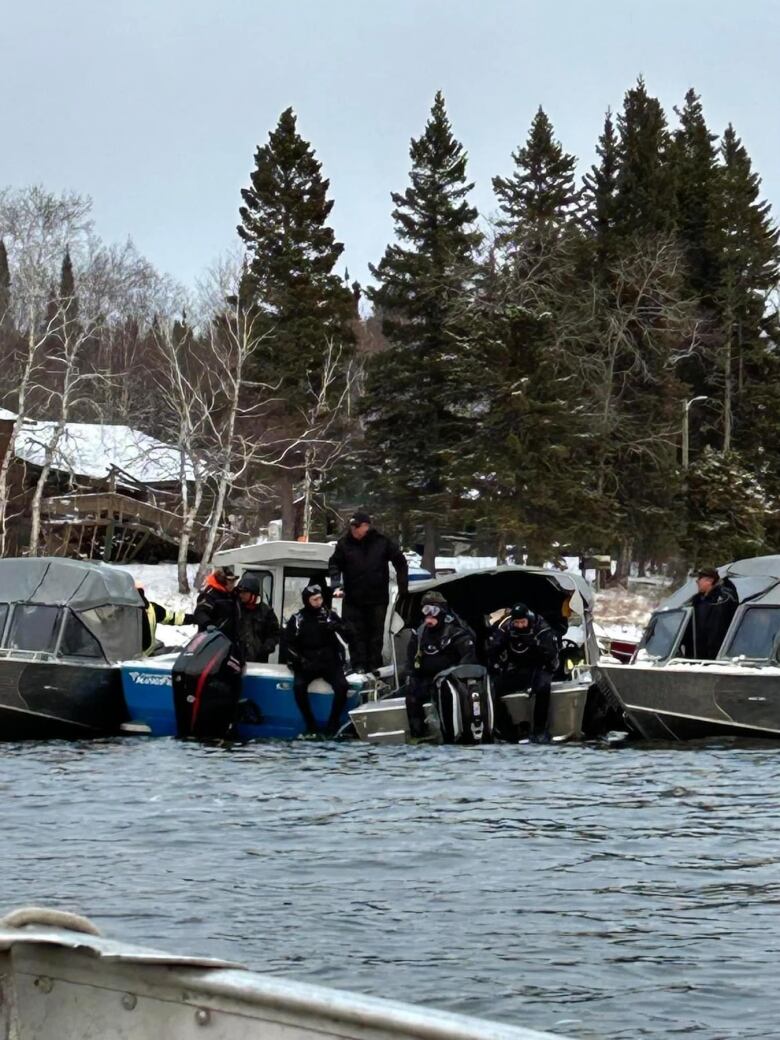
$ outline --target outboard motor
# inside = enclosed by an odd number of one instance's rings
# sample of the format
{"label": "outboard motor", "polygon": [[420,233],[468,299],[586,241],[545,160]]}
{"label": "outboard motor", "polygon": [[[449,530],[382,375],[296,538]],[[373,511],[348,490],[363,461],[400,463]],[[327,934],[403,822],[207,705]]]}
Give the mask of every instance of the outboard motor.
{"label": "outboard motor", "polygon": [[215,627],[199,633],[188,642],[174,663],[171,671],[178,737],[222,738],[226,735],[234,719],[237,704],[240,696],[242,667],[230,639]]}
{"label": "outboard motor", "polygon": [[487,669],[478,665],[459,665],[439,673],[434,680],[433,702],[439,717],[443,742],[450,744],[468,744],[489,743],[493,741],[494,719],[494,708]]}

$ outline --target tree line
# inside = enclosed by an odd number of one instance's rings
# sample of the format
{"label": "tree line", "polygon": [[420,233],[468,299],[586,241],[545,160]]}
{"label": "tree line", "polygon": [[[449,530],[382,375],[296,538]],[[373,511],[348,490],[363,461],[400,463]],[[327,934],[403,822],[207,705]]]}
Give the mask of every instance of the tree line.
{"label": "tree line", "polygon": [[471,204],[466,150],[456,136],[439,92],[421,134],[411,142],[409,182],[392,195],[394,234],[364,289],[339,270],[343,251],[330,224],[329,182],[289,108],[258,150],[239,210],[239,249],[190,295],[157,273],[130,247],[107,247],[96,240],[84,199],[52,196],[40,189],[0,194],[0,336],[6,406],[64,422],[67,416],[129,422],[181,447],[185,530],[205,514],[215,530],[227,513],[248,529],[281,512],[285,534],[323,535],[342,508],[368,506],[430,565],[444,531],[469,530],[480,549],[539,562],[565,554],[612,553],[624,573],[631,564],[718,562],[770,550],[776,542],[780,481],[778,345],[779,236],[749,156],[732,125],[717,135],[707,125],[699,96],[690,89],[671,120],[640,78],[615,114],[607,112],[592,168],[582,177],[542,108],[493,184],[496,211],[480,215]]}

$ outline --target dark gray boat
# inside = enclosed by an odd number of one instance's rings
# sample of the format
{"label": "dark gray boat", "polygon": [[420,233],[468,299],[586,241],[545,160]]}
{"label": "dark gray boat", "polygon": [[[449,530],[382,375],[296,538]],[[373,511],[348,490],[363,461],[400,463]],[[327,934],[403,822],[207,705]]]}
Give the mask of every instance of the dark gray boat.
{"label": "dark gray boat", "polygon": [[126,715],[118,662],[142,655],[141,614],[139,598],[130,573],[100,563],[54,558],[0,559],[0,740],[88,737],[117,732]]}
{"label": "dark gray boat", "polygon": [[695,660],[686,655],[693,619],[692,598],[697,590],[695,579],[689,580],[653,612],[633,661],[624,666],[602,658],[594,670],[601,687],[618,700],[630,724],[646,739],[687,740],[723,736],[735,736],[780,739],[780,555],[743,559],[718,569],[722,580],[727,580],[736,592],[739,605],[715,660]]}

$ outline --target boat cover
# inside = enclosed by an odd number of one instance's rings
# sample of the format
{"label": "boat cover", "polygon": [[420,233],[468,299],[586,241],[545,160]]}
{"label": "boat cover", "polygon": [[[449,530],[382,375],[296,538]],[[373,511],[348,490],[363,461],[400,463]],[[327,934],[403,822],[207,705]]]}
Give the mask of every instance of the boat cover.
{"label": "boat cover", "polygon": [[98,641],[110,662],[138,656],[141,652],[141,603],[131,574],[119,568],[97,562],[52,557],[0,559],[0,602],[12,604],[36,604],[66,607],[73,611]]}

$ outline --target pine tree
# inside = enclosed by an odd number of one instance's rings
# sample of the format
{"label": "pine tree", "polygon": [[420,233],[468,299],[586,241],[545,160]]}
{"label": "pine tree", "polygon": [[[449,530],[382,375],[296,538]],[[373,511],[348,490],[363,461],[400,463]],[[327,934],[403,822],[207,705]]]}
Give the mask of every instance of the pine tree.
{"label": "pine tree", "polygon": [[14,326],[12,310],[11,281],[7,252],[4,241],[0,238],[0,334],[7,334],[11,332]]}
{"label": "pine tree", "polygon": [[617,215],[617,193],[619,161],[619,144],[610,109],[606,113],[602,133],[599,138],[596,150],[599,160],[584,177],[583,206],[583,222],[593,242],[596,267],[603,276],[614,260],[616,248],[615,236]]}
{"label": "pine tree", "polygon": [[304,390],[307,374],[318,368],[328,337],[340,341],[352,339],[349,325],[354,313],[353,297],[334,269],[344,249],[327,223],[334,203],[326,197],[330,182],[322,177],[321,166],[310,144],[299,135],[294,111],[290,107],[281,114],[277,127],[269,135],[268,143],[257,148],[250,187],[242,190],[241,222],[237,230],[247,249],[249,263],[241,289],[242,302],[257,309],[270,333],[269,354],[276,375],[281,378],[284,389],[294,397]]}
{"label": "pine tree", "polygon": [[723,135],[720,195],[720,222],[721,248],[719,260],[720,279],[715,300],[722,331],[722,374],[724,429],[723,446],[727,452],[733,443],[746,459],[753,459],[766,468],[768,456],[775,463],[769,468],[780,474],[780,453],[766,434],[780,414],[780,386],[777,381],[777,346],[780,341],[777,313],[767,307],[767,297],[780,278],[780,234],[772,219],[769,203],[760,199],[761,182],[741,141],[730,124]]}
{"label": "pine tree", "polygon": [[[262,353],[258,352],[254,375],[277,385],[281,391],[275,410],[266,415],[270,435],[279,443],[290,442],[285,471],[276,474],[286,538],[294,536],[294,483],[308,467],[306,451],[294,448],[312,397],[318,393],[329,344],[346,363],[353,346],[352,322],[356,313],[355,297],[334,269],[344,250],[328,223],[333,203],[327,196],[330,182],[322,177],[321,166],[310,144],[299,135],[295,115],[290,107],[283,112],[267,143],[257,148],[250,187],[242,190],[241,222],[237,230],[247,249],[248,263],[239,294],[241,306],[252,309],[254,334],[267,336]],[[330,383],[330,393],[336,400],[343,387],[343,378]]]}
{"label": "pine tree", "polygon": [[698,297],[704,306],[711,309],[713,290],[718,280],[718,198],[719,176],[716,147],[717,135],[710,132],[705,121],[700,98],[692,88],[686,93],[683,109],[675,109],[681,124],[673,136],[673,142],[670,154],[675,176],[677,232],[687,261],[688,273],[687,281],[692,293]]}
{"label": "pine tree", "polygon": [[61,267],[60,283],[58,296],[60,313],[58,333],[62,339],[71,334],[78,319],[79,304],[76,292],[72,261],[69,248],[66,248]]}
{"label": "pine tree", "polygon": [[579,194],[575,187],[576,157],[563,151],[561,144],[555,139],[552,124],[540,106],[534,118],[525,144],[513,153],[515,168],[510,178],[493,177],[493,187],[502,214],[497,223],[499,231],[498,244],[511,251],[521,248],[523,252],[531,251],[538,254],[565,228],[579,201]]}
{"label": "pine tree", "polygon": [[425,565],[432,566],[437,544],[439,520],[449,512],[457,492],[450,479],[455,457],[462,451],[470,423],[459,407],[464,391],[459,379],[463,374],[465,292],[474,274],[474,252],[482,237],[473,225],[478,213],[466,200],[473,185],[466,180],[467,153],[453,135],[443,96],[438,91],[423,134],[411,142],[410,184],[403,193],[392,193],[396,241],[388,246],[379,264],[370,269],[378,285],[367,293],[383,318],[383,330],[391,346],[371,360],[365,408],[368,444],[382,471],[384,491],[425,524]]}
{"label": "pine tree", "polygon": [[676,206],[674,172],[670,160],[671,141],[664,112],[658,99],[649,96],[643,78],[639,77],[636,85],[625,94],[623,109],[617,119],[619,138],[619,165],[617,177],[616,212],[616,227],[621,235],[648,237],[672,232],[675,226]]}

